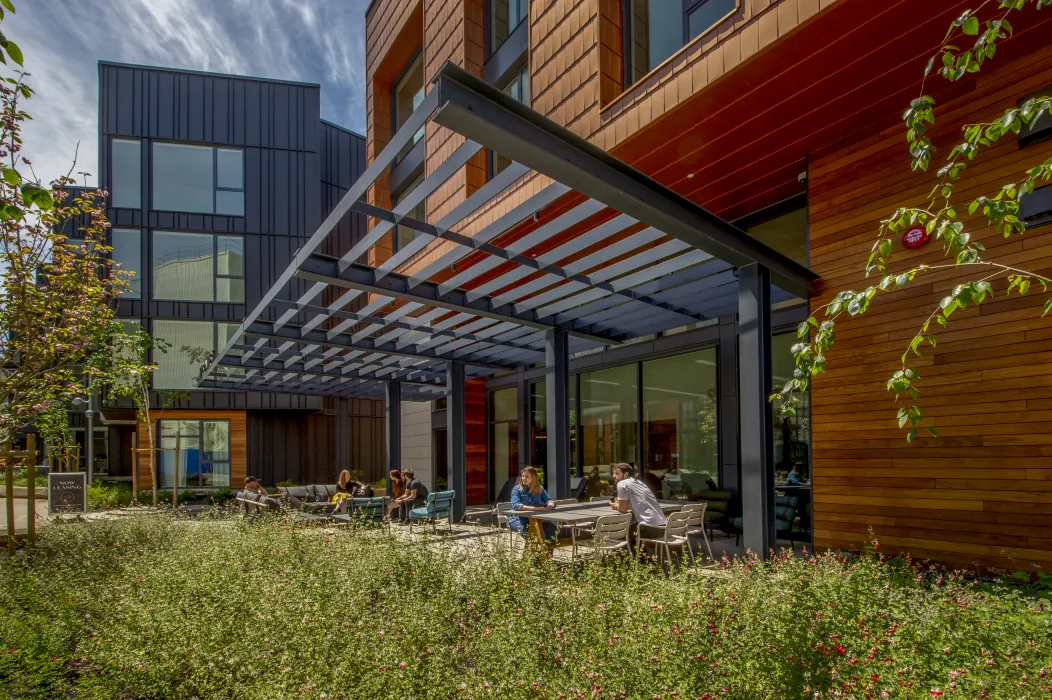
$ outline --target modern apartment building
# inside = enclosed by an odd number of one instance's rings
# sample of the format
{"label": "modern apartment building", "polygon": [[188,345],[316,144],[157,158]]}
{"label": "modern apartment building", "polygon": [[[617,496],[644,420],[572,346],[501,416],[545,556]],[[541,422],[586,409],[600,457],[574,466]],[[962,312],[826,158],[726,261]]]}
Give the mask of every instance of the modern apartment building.
{"label": "modern apartment building", "polygon": [[[774,299],[772,368],[775,386],[791,376],[796,324],[838,291],[863,284],[866,256],[882,220],[898,206],[918,202],[931,186],[932,174],[910,172],[900,114],[918,92],[925,62],[963,6],[962,2],[839,0],[373,0],[366,13],[367,162],[372,163],[428,94],[443,64],[452,62],[820,275],[815,297]],[[876,536],[885,552],[906,552],[962,566],[1046,569],[1052,560],[1052,451],[1047,434],[1052,415],[1051,329],[1040,319],[1042,298],[1003,299],[963,311],[919,365],[924,407],[940,434],[906,443],[884,384],[913,334],[952,282],[939,275],[882,299],[864,318],[842,324],[828,372],[817,378],[798,418],[775,424],[775,484],[783,520],[778,532],[823,548],[859,549]],[[744,486],[739,431],[739,321],[736,304],[715,299],[712,318],[570,357],[570,460],[576,476],[608,479],[611,462],[635,461],[654,490],[693,498],[706,489],[729,492],[739,504]],[[467,502],[490,502],[525,465],[546,467],[548,429],[543,365],[468,380],[465,421]],[[953,84],[929,80],[942,116],[933,137],[944,153],[958,136],[950,123],[989,117],[1052,84],[1051,18],[1031,10],[979,75]],[[428,121],[368,190],[369,203],[393,210],[465,144],[456,132]],[[966,218],[974,237],[1007,260],[1046,269],[1052,256],[1050,188],[1035,192],[1023,211],[1030,227],[1025,236],[1005,239],[977,216]],[[1052,156],[1047,122],[1021,140],[1005,139],[968,168],[967,192],[990,193],[1012,174]],[[436,223],[509,166],[510,158],[483,148],[413,208],[412,218]],[[396,224],[368,250],[368,264],[426,277],[456,244],[441,238],[413,245],[420,229]],[[531,171],[459,225],[467,237],[542,192],[545,181]],[[441,400],[431,406],[431,429],[417,436],[435,478],[445,478],[449,422]],[[587,236],[612,220],[600,211],[539,246],[522,245],[521,255],[543,260],[556,244]],[[557,200],[493,241],[506,248],[580,203]],[[640,252],[619,246],[635,228],[556,262],[563,270],[589,255],[610,254],[589,273]],[[496,272],[470,282],[527,301],[538,287],[502,286]],[[902,264],[940,260],[938,243],[899,253]],[[469,273],[459,264],[434,278],[456,283]]]}
{"label": "modern apartment building", "polygon": [[[146,429],[154,431],[158,447],[173,448],[178,435],[181,452],[179,486],[238,487],[248,468],[266,481],[332,481],[339,468],[357,468],[375,480],[383,468],[383,405],[373,400],[339,400],[282,393],[203,390],[195,386],[201,356],[221,346],[365,167],[364,138],[320,118],[320,86],[313,84],[99,62],[99,182],[111,193],[107,213],[112,225],[113,259],[135,274],[132,286],[119,303],[118,316],[146,328],[167,352],[153,351],[157,368],[151,396],[154,426],[138,425],[128,402],[104,402],[95,420],[92,459],[96,477],[130,479],[134,435],[138,430],[140,446],[148,445]],[[354,213],[342,219],[334,244],[348,248],[363,236],[364,218]],[[172,485],[174,452],[165,452],[155,476],[145,461],[139,475],[144,488],[155,477],[159,486]],[[86,423],[81,413],[73,414],[75,431],[82,442]],[[267,359],[277,371],[289,357],[276,352]]]}

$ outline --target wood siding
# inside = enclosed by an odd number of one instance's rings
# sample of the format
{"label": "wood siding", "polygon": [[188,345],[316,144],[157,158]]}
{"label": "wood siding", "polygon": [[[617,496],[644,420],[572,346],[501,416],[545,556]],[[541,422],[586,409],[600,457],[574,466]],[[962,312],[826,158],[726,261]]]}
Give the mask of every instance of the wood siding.
{"label": "wood siding", "polygon": [[[158,420],[228,420],[230,424],[230,447],[231,451],[230,476],[230,487],[235,490],[243,487],[247,469],[247,417],[245,411],[193,411],[168,410],[153,412],[151,416],[155,449],[160,446],[158,427]],[[147,454],[140,457],[139,466],[139,482],[142,489],[148,489],[153,482],[154,476],[154,455]],[[148,448],[150,444],[149,428],[141,420],[138,425],[138,438],[140,448]]]}
{"label": "wood siding", "polygon": [[[913,335],[956,282],[981,276],[943,272],[920,275],[909,287],[878,299],[863,317],[838,323],[836,344],[826,372],[812,386],[815,546],[857,549],[876,536],[884,553],[904,552],[964,567],[1047,568],[1052,564],[1052,351],[1052,320],[1040,318],[1044,295],[1006,299],[1004,278],[994,280],[996,299],[954,314],[947,329],[936,330],[937,347],[910,361],[920,375],[920,404],[940,437],[922,435],[909,446],[895,419],[896,406],[884,386]],[[900,125],[813,162],[810,173],[811,264],[822,277],[822,295],[811,302],[814,309],[826,303],[836,291],[864,286],[864,263],[881,221],[901,205],[920,205],[936,178],[937,160],[930,173],[912,174]],[[1031,92],[1052,84],[1052,47],[1024,59],[985,65],[974,92],[938,105],[936,140],[942,158],[959,138],[955,125],[989,120]],[[967,167],[959,187],[960,202],[996,192],[1006,182],[1018,180],[1026,169],[1052,156],[1052,142],[1022,149],[1008,136]],[[1048,275],[1052,267],[1052,228],[1047,225],[1007,238],[987,227],[981,214],[962,217],[968,231],[988,248],[988,258]],[[897,248],[894,270],[944,261],[938,242],[912,252]]]}
{"label": "wood siding", "polygon": [[486,392],[485,379],[466,380],[465,413],[466,463],[466,505],[483,504],[487,502],[487,491],[488,469],[487,464],[488,420],[486,404]]}

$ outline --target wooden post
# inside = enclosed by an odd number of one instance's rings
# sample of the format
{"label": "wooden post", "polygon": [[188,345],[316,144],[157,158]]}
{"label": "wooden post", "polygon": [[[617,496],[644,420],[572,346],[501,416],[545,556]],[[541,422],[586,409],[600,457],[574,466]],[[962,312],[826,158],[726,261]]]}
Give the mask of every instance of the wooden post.
{"label": "wooden post", "polygon": [[4,445],[3,461],[4,465],[6,491],[5,495],[6,507],[7,537],[7,549],[9,557],[15,557],[15,515],[13,499],[14,479],[14,473],[12,459],[9,455],[11,451],[11,445],[8,443]]}
{"label": "wooden post", "polygon": [[175,444],[175,455],[173,473],[173,502],[172,506],[174,512],[177,506],[178,490],[179,463],[180,453],[180,437],[177,433]]}
{"label": "wooden post", "polygon": [[37,456],[36,447],[36,435],[30,434],[27,438],[27,451],[28,455],[24,461],[27,468],[27,536],[30,543],[35,542],[36,536],[35,527],[36,509],[35,486]]}
{"label": "wooden post", "polygon": [[133,444],[131,452],[132,456],[132,491],[131,504],[137,507],[138,479],[139,462],[138,451],[138,434],[137,430],[133,434]]}

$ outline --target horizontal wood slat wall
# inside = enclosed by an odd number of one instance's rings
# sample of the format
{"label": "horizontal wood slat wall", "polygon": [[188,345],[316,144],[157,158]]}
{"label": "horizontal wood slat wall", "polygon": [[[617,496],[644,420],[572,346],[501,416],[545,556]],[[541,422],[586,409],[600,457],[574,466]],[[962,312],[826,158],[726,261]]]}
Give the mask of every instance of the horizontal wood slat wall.
{"label": "horizontal wood slat wall", "polygon": [[[231,472],[230,477],[230,487],[235,490],[243,487],[247,462],[247,420],[245,411],[196,411],[167,410],[152,412],[154,436],[154,448],[159,447],[159,434],[157,430],[157,420],[228,420],[230,425]],[[147,454],[140,457],[139,468],[139,482],[142,489],[150,489],[154,478],[154,462],[153,455]],[[138,425],[139,448],[147,448],[151,445],[146,423],[141,420]]]}
{"label": "horizontal wood slat wall", "polygon": [[[1052,569],[1052,319],[1040,317],[1044,295],[1006,299],[1004,278],[995,281],[996,299],[954,314],[948,328],[936,330],[937,346],[912,362],[920,375],[921,408],[940,435],[919,437],[910,445],[897,425],[895,402],[884,386],[913,335],[956,282],[983,276],[940,272],[919,276],[911,286],[878,299],[864,317],[838,322],[836,344],[825,372],[813,384],[814,526],[816,547],[858,549],[876,537],[882,552],[905,553],[966,568]],[[1015,62],[986,64],[971,93],[937,105],[939,158],[928,173],[911,173],[901,126],[895,127],[812,163],[810,170],[811,263],[822,278],[822,294],[812,301],[812,310],[825,305],[838,290],[864,288],[864,265],[881,220],[900,206],[921,205],[950,147],[959,139],[958,124],[990,120],[1029,93],[1052,84],[1052,47]],[[966,168],[959,186],[960,202],[997,191],[1004,183],[1020,179],[1024,170],[1052,156],[1052,142],[1020,149],[1014,138],[1005,138]],[[988,258],[1047,275],[1052,269],[1052,226],[1039,227],[1007,239],[985,226],[985,217],[961,215],[968,231],[988,248]],[[896,246],[894,272],[922,262],[945,263],[938,241],[912,252]]]}

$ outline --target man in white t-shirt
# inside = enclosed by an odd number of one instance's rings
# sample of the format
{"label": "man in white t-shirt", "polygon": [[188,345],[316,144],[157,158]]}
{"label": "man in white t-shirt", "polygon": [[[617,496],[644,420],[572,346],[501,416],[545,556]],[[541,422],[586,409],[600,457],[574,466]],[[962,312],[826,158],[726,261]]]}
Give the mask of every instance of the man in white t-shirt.
{"label": "man in white t-shirt", "polygon": [[662,537],[667,520],[652,491],[642,482],[634,477],[634,468],[630,465],[623,463],[613,466],[613,475],[616,485],[616,499],[612,502],[611,507],[621,513],[631,512],[639,526],[639,535],[643,537]]}

